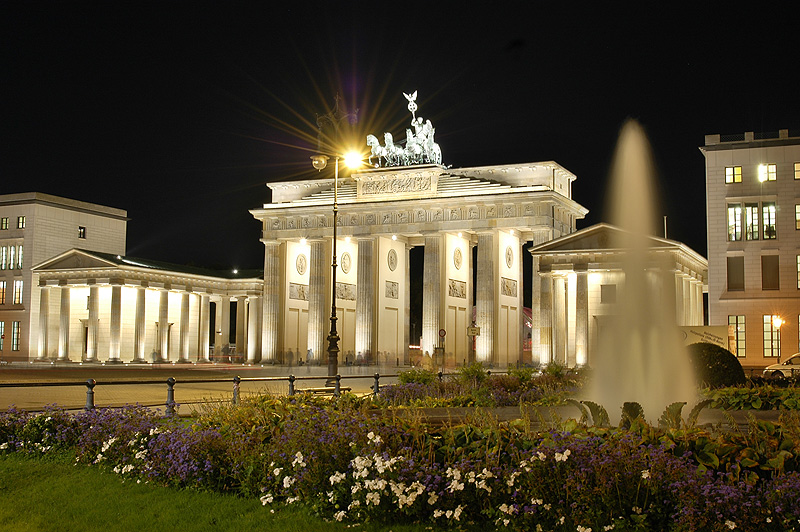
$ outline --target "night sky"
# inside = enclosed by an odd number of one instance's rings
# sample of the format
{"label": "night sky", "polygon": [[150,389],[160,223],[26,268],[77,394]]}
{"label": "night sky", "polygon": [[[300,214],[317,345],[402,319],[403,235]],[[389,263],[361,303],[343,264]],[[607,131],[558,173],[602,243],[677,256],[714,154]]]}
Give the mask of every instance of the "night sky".
{"label": "night sky", "polygon": [[247,211],[269,201],[268,181],[317,178],[308,158],[316,149],[316,115],[328,112],[338,92],[345,107],[358,110],[359,123],[325,143],[365,146],[364,136],[389,131],[402,138],[410,118],[402,92],[418,91],[419,115],[433,122],[446,166],[465,167],[554,160],[579,176],[573,188],[575,199],[591,211],[579,228],[604,220],[603,197],[617,134],[627,117],[642,122],[653,148],[663,203],[661,215],[669,216],[669,235],[705,255],[704,159],[698,149],[707,134],[799,128],[797,20],[776,6],[771,13],[759,4],[731,13],[732,5],[660,9],[645,1],[630,9],[568,2],[492,2],[492,8],[470,8],[459,2],[326,2],[95,2],[7,0],[0,4],[0,136],[0,193],[39,191],[128,210],[128,255],[217,268],[261,268],[264,260],[258,224]]}

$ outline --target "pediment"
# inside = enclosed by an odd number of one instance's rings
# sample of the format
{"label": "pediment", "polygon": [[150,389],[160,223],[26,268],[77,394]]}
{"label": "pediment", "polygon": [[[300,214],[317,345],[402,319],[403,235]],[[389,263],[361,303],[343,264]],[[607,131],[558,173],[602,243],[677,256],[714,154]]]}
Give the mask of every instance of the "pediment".
{"label": "pediment", "polygon": [[93,254],[78,250],[70,250],[40,264],[32,269],[36,271],[45,271],[75,269],[109,268],[119,266],[115,262]]}
{"label": "pediment", "polygon": [[[553,241],[547,242],[531,250],[536,253],[563,252],[585,251],[594,250],[598,251],[619,249],[625,247],[628,235],[625,231],[609,224],[600,223]],[[649,236],[646,237],[648,247],[663,247],[675,244],[660,238]]]}

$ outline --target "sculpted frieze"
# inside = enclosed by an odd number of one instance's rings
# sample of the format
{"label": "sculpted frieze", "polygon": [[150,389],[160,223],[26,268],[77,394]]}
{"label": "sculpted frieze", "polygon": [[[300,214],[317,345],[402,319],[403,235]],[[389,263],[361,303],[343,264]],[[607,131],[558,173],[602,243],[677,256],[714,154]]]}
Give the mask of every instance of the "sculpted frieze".
{"label": "sculpted frieze", "polygon": [[308,301],[308,285],[301,284],[295,283],[289,283],[289,299]]}
{"label": "sculpted frieze", "polygon": [[386,179],[362,181],[361,186],[361,196],[367,196],[385,194],[397,194],[414,193],[431,191],[433,188],[433,181],[431,176],[419,175]]}
{"label": "sculpted frieze", "polygon": [[370,213],[365,216],[365,224],[368,225],[375,225],[376,223],[376,215],[372,213]]}
{"label": "sculpted frieze", "polygon": [[466,299],[466,283],[463,281],[448,279],[448,295],[452,297],[461,298]]}
{"label": "sculpted frieze", "polygon": [[426,221],[426,214],[425,210],[421,209],[417,209],[415,213],[415,221],[418,222],[422,222]]}
{"label": "sculpted frieze", "polygon": [[346,283],[336,282],[336,298],[341,300],[356,301],[356,285]]}
{"label": "sculpted frieze", "polygon": [[387,280],[385,286],[385,298],[395,299],[399,299],[399,284],[396,282]]}
{"label": "sculpted frieze", "polygon": [[516,297],[517,295],[517,281],[515,280],[502,277],[501,280],[501,294],[505,296]]}
{"label": "sculpted frieze", "polygon": [[479,212],[478,208],[473,206],[474,207],[470,207],[468,213],[469,219],[478,219],[479,217]]}

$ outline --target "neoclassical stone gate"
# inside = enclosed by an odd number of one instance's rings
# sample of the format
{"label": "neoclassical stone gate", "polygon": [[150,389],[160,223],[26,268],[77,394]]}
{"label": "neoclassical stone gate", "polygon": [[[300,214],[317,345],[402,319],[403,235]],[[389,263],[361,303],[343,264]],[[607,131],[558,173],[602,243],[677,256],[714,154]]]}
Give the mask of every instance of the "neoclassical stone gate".
{"label": "neoclassical stone gate", "polygon": [[[459,363],[470,358],[470,342],[467,333],[475,300],[475,325],[480,328],[474,352],[475,360],[503,366],[521,361],[523,338],[522,252],[527,243],[539,244],[575,232],[576,220],[583,218],[588,211],[572,199],[572,184],[577,177],[553,161],[524,164],[452,169],[437,165],[427,165],[366,170],[339,178],[336,301],[342,363],[357,356],[408,361],[410,284],[409,249],[424,245],[422,339],[421,350],[432,353],[440,341],[440,330],[445,330],[443,345],[446,356]],[[267,184],[272,191],[272,202],[249,212],[262,223],[262,241],[265,246],[262,336],[262,362],[277,361],[287,356],[312,356],[311,360],[324,360],[331,305],[331,287],[333,175],[321,179]],[[477,265],[471,258],[477,245]],[[478,282],[473,287],[473,268]]]}

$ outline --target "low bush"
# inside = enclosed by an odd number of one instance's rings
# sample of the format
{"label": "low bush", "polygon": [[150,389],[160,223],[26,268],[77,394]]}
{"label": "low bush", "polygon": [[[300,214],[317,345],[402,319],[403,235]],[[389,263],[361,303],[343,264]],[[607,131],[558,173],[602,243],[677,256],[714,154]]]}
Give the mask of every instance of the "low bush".
{"label": "low bush", "polygon": [[741,364],[731,352],[718,345],[701,342],[689,345],[688,351],[697,379],[701,383],[712,388],[743,385],[747,382]]}

